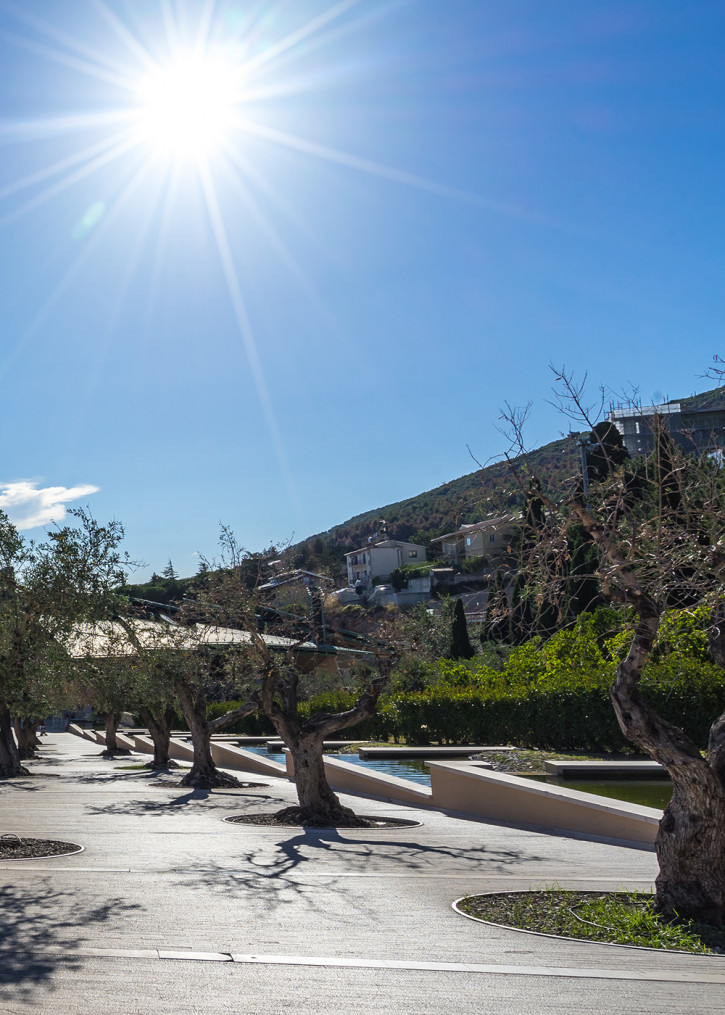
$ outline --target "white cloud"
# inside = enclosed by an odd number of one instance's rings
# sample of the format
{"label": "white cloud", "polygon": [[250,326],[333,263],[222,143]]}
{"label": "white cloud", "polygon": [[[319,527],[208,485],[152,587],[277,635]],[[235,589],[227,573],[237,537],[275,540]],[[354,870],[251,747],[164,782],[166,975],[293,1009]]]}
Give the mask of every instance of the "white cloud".
{"label": "white cloud", "polygon": [[38,488],[35,481],[18,481],[0,485],[0,509],[5,511],[15,526],[21,530],[29,529],[55,522],[62,522],[66,514],[66,503],[97,493],[100,488],[90,485],[80,485],[69,488],[60,486],[54,487]]}

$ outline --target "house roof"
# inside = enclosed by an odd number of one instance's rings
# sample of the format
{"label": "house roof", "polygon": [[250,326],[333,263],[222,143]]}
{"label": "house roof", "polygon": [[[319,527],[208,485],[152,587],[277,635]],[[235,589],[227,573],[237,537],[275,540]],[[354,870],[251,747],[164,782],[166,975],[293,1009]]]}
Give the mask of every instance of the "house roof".
{"label": "house roof", "polygon": [[391,548],[396,547],[407,548],[407,547],[424,550],[426,548],[421,545],[398,540],[386,539],[373,544],[368,544],[358,549],[349,552],[344,555],[347,557],[359,553],[365,552],[377,548]]}
{"label": "house roof", "polygon": [[131,657],[141,651],[165,650],[186,651],[202,648],[220,648],[232,646],[252,646],[254,639],[260,639],[269,649],[279,651],[294,650],[295,654],[338,655],[369,655],[364,651],[335,646],[319,645],[312,641],[300,642],[298,639],[201,624],[182,627],[170,622],[163,624],[156,621],[134,619],[121,623],[117,621],[102,621],[95,623],[79,623],[64,644],[71,658],[84,658]]}
{"label": "house roof", "polygon": [[463,525],[457,530],[453,532],[431,540],[431,542],[440,542],[451,539],[468,535],[476,531],[483,531],[489,529],[497,529],[506,527],[511,525],[514,520],[513,516],[507,515],[488,519],[480,522],[467,525]]}

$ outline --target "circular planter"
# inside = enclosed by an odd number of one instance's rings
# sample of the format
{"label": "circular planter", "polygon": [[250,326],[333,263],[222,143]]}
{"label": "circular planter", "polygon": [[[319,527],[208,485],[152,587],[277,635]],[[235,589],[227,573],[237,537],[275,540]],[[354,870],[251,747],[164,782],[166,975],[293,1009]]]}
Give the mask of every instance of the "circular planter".
{"label": "circular planter", "polygon": [[[474,922],[499,929],[566,942],[575,941],[592,945],[650,951],[660,954],[664,953],[683,954],[694,957],[709,958],[718,957],[723,953],[719,952],[704,953],[672,948],[657,947],[608,941],[600,941],[593,938],[556,934],[543,931],[533,930],[491,920],[466,912],[460,908],[460,904],[467,898],[484,898],[500,895],[529,894],[536,894],[528,891],[483,892],[476,896],[464,896],[457,899],[452,903],[452,909],[458,914]],[[595,895],[619,895],[623,893],[602,891],[598,892],[584,893]]]}
{"label": "circular planter", "polygon": [[[0,837],[0,863],[11,861],[17,862],[27,860],[55,858],[72,855],[82,852],[86,848],[78,844],[57,840],[50,840],[27,837],[23,838],[10,835]],[[8,839],[17,839],[19,845],[7,846]]]}
{"label": "circular planter", "polygon": [[354,826],[346,825],[314,826],[274,821],[274,812],[266,812],[259,814],[248,814],[225,817],[223,820],[228,823],[273,828],[292,828],[310,832],[325,831],[336,829],[365,833],[373,831],[390,830],[421,826],[422,822],[408,819],[388,818],[370,815],[358,815],[359,817],[375,823],[370,826]]}

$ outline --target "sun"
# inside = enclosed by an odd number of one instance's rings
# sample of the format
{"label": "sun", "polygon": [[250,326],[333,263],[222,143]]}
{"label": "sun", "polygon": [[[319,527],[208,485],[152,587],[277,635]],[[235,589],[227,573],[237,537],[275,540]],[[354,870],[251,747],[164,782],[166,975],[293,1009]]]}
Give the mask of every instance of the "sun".
{"label": "sun", "polygon": [[222,57],[206,53],[202,57],[195,54],[179,55],[165,65],[156,67],[142,78],[137,87],[139,101],[138,124],[139,139],[150,145],[158,155],[172,159],[208,157],[221,147],[233,129],[235,108],[239,99],[234,70]]}

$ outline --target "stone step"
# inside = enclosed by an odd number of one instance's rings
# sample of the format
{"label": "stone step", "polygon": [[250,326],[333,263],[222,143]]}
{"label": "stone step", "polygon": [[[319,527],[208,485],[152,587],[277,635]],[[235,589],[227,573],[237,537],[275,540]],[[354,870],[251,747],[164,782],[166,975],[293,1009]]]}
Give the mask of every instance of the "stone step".
{"label": "stone step", "polygon": [[654,761],[642,759],[629,761],[609,761],[603,760],[581,761],[561,761],[553,760],[544,762],[546,773],[560,779],[572,781],[594,779],[600,780],[637,779],[668,779],[669,775],[663,767]]}

